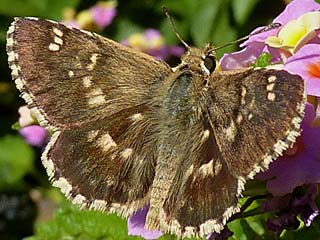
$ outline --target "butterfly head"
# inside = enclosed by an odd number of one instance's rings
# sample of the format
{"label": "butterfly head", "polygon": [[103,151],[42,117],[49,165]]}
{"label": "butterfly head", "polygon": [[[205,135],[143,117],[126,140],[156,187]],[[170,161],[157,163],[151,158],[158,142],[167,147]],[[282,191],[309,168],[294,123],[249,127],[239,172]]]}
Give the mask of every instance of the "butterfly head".
{"label": "butterfly head", "polygon": [[202,75],[206,78],[207,77],[208,77],[215,71],[218,64],[215,51],[211,44],[208,43],[205,47],[201,49],[192,47],[188,48],[187,52],[182,56],[181,61],[182,61],[178,68],[182,70],[184,69],[188,69],[194,73]]}

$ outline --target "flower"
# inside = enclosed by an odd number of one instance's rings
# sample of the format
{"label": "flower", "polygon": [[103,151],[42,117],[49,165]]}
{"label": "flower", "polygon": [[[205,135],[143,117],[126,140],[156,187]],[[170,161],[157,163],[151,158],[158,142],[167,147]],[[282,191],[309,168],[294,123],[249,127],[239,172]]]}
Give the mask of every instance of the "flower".
{"label": "flower", "polygon": [[306,43],[313,39],[317,37],[317,33],[316,30],[320,28],[320,12],[316,11],[317,12],[308,12],[296,19],[292,20],[285,25],[279,32],[276,36],[269,36],[265,41],[266,44],[272,47],[277,48],[283,48],[288,51],[292,54],[296,52],[302,46]]}
{"label": "flower", "polygon": [[[282,63],[282,68],[293,74],[299,74],[306,82],[307,95],[320,96],[320,18],[320,4],[312,0],[294,0],[286,8],[273,22],[278,22],[282,24],[282,28],[269,31],[253,35],[242,45],[246,47],[238,52],[224,55],[220,62],[222,70],[227,70],[247,67],[255,63],[259,56],[264,52],[272,54],[272,63]],[[319,118],[319,113],[317,113],[315,120]]]}
{"label": "flower", "polygon": [[297,53],[288,59],[284,66],[284,69],[292,73],[300,75],[307,83],[307,94],[320,97],[320,44],[307,44],[300,49]]}
{"label": "flower", "polygon": [[117,7],[117,1],[100,1],[90,8],[80,11],[77,15],[74,9],[66,8],[63,13],[64,18],[64,22],[66,25],[78,28],[90,30],[94,30],[97,28],[101,30],[110,25],[117,14],[116,5]]}
{"label": "flower", "polygon": [[149,207],[147,206],[141,209],[136,213],[128,219],[128,233],[129,235],[133,235],[140,236],[146,239],[157,239],[163,235],[163,233],[159,231],[157,231],[147,230],[145,225],[147,213],[149,209]]}
{"label": "flower", "polygon": [[145,52],[162,60],[168,60],[170,56],[180,56],[184,51],[183,47],[177,46],[169,46],[165,45],[165,42],[163,37],[159,31],[155,29],[148,29],[143,33],[137,33],[133,34],[126,39],[127,40],[122,41],[123,44],[139,50]]}
{"label": "flower", "polygon": [[90,12],[97,26],[101,29],[102,29],[110,25],[117,13],[116,6],[117,5],[115,1],[107,1],[103,2],[99,2],[94,6],[91,9],[90,7]]}
{"label": "flower", "polygon": [[259,179],[267,181],[267,190],[274,196],[282,196],[292,192],[297,186],[301,186],[304,184],[320,183],[320,128],[316,128],[311,125],[315,115],[315,109],[313,105],[308,103],[305,109],[305,117],[302,123],[302,135],[297,139],[296,144],[297,148],[295,154],[285,155],[279,158],[270,164],[268,171],[261,173],[256,176]]}
{"label": "flower", "polygon": [[42,127],[38,125],[30,125],[32,126],[27,126],[20,129],[19,132],[25,139],[30,145],[38,147],[42,147],[48,142],[49,138],[48,132]]}
{"label": "flower", "polygon": [[20,127],[19,132],[31,146],[42,147],[47,143],[49,139],[49,135],[47,131],[42,127],[38,125],[35,125],[36,121],[34,117],[32,116],[32,112],[29,110],[27,106],[21,106],[18,111],[20,115],[19,119],[19,123]]}
{"label": "flower", "polygon": [[24,127],[32,124],[35,123],[35,119],[31,116],[31,113],[28,107],[26,106],[21,106],[18,110],[19,115],[20,113],[19,122],[20,127]]}

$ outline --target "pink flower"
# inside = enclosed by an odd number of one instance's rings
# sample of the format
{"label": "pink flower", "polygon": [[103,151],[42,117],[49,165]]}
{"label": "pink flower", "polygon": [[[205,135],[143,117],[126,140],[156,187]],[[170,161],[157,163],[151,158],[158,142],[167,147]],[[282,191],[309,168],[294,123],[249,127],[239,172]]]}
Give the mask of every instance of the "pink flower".
{"label": "pink flower", "polygon": [[102,29],[110,25],[114,18],[117,14],[117,11],[114,5],[115,4],[109,4],[109,2],[101,2],[94,6],[90,9],[90,11],[95,22],[98,27]]}
{"label": "pink flower", "polygon": [[159,231],[155,231],[147,230],[145,225],[147,212],[148,212],[149,207],[145,206],[147,207],[145,207],[141,209],[131,217],[128,220],[128,231],[129,235],[133,235],[140,236],[144,238],[149,240],[153,239],[157,239],[163,235],[163,233]]}
{"label": "pink flower", "polygon": [[297,140],[295,154],[285,155],[279,158],[270,164],[268,171],[257,175],[257,179],[267,180],[267,190],[274,196],[281,196],[293,192],[293,189],[304,184],[320,183],[320,128],[315,128],[310,125],[315,116],[315,110],[313,105],[307,103],[305,111],[305,117],[302,123],[302,134]]}
{"label": "pink flower", "polygon": [[49,135],[47,131],[42,127],[38,125],[33,125],[25,127],[24,127],[19,130],[19,132],[25,139],[30,145],[38,147],[42,147],[46,145],[49,139]]}

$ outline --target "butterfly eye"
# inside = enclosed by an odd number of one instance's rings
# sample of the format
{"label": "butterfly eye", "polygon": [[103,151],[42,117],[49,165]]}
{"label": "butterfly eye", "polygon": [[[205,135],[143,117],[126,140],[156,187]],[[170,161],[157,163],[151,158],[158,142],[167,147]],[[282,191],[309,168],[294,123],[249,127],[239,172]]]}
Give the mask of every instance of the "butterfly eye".
{"label": "butterfly eye", "polygon": [[204,60],[204,65],[209,71],[211,73],[215,70],[216,66],[216,60],[214,56],[206,56]]}

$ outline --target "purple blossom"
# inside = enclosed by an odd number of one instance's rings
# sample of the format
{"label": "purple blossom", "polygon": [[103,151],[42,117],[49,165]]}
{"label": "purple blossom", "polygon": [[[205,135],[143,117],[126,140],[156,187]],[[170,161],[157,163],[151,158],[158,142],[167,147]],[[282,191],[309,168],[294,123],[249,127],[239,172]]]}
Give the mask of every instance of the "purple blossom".
{"label": "purple blossom", "polygon": [[[279,23],[283,26],[284,25],[290,21],[295,19],[301,16],[305,13],[315,11],[319,11],[320,9],[320,4],[318,3],[314,0],[294,0],[288,4],[283,12],[273,20],[273,23]],[[266,39],[270,36],[277,35],[277,33],[281,30],[279,29],[274,29],[269,31],[254,35],[241,45],[242,46],[246,46],[253,42],[260,42],[264,43]],[[261,27],[253,31],[254,32],[261,29]]]}
{"label": "purple blossom", "polygon": [[49,138],[48,132],[42,127],[38,125],[29,125],[31,126],[27,126],[20,129],[19,132],[25,139],[30,145],[38,147],[42,147],[48,142]]}
{"label": "purple blossom", "polygon": [[97,26],[102,29],[110,25],[114,18],[117,14],[117,11],[115,7],[111,5],[109,5],[97,4],[97,5],[91,8],[90,10],[93,18]]}
{"label": "purple blossom", "polygon": [[128,234],[131,235],[141,236],[142,237],[149,240],[153,239],[157,239],[163,235],[163,233],[159,231],[155,231],[147,230],[145,225],[146,221],[147,211],[148,213],[149,207],[147,206],[141,209],[131,217],[128,220]]}
{"label": "purple blossom", "polygon": [[144,34],[144,35],[146,39],[146,40],[151,41],[157,39],[162,38],[162,36],[160,32],[158,30],[154,29],[147,29]]}
{"label": "purple blossom", "polygon": [[267,190],[274,196],[282,196],[292,192],[295,187],[310,183],[320,183],[320,177],[320,128],[315,128],[311,126],[313,120],[315,116],[315,110],[313,105],[307,103],[305,111],[305,117],[302,123],[302,134],[296,141],[297,150],[295,154],[289,156],[285,155],[271,163],[268,171],[257,175],[257,179],[267,180]]}
{"label": "purple blossom", "polygon": [[320,97],[320,44],[307,44],[301,48],[298,52],[288,59],[285,64],[284,69],[292,73],[300,75],[307,83],[307,94]]}
{"label": "purple blossom", "polygon": [[180,57],[184,52],[184,48],[179,46],[167,46],[165,45],[160,48],[156,49],[151,49],[147,51],[148,54],[153,56],[159,59],[163,60],[167,60],[171,57]]}
{"label": "purple blossom", "polygon": [[[272,63],[280,62],[282,61],[285,65],[287,61],[289,61],[293,54],[285,49],[271,47],[265,43],[268,37],[272,36],[276,36],[281,29],[274,29],[269,31],[257,34],[252,36],[245,42],[241,46],[245,47],[244,49],[238,52],[233,53],[229,54],[225,54],[221,60],[221,66],[223,70],[228,70],[240,68],[247,67],[254,63],[260,55],[264,52],[270,53],[272,56]],[[312,0],[296,0],[288,4],[286,8],[278,17],[274,19],[273,23],[281,23],[283,27],[286,23],[297,18],[308,12],[320,10],[320,4]],[[302,41],[303,44],[310,43],[320,43],[318,35],[312,39],[306,38],[305,41],[307,42]],[[309,85],[308,89],[312,89],[313,87]],[[299,73],[296,71],[292,71],[292,73]],[[252,32],[254,32],[262,28],[259,28]],[[308,81],[307,80],[307,84],[310,85]],[[299,48],[295,49],[299,51]]]}
{"label": "purple blossom", "polygon": [[169,46],[164,43],[164,39],[160,32],[158,30],[154,29],[148,29],[143,33],[132,34],[128,39],[122,41],[121,43],[144,52],[157,58],[163,60],[167,60],[171,58],[169,57],[179,57],[183,54],[184,50],[184,48],[179,46]]}

